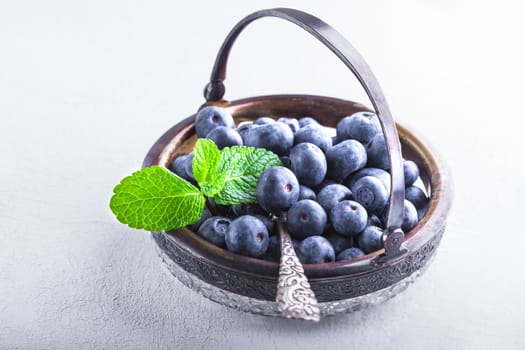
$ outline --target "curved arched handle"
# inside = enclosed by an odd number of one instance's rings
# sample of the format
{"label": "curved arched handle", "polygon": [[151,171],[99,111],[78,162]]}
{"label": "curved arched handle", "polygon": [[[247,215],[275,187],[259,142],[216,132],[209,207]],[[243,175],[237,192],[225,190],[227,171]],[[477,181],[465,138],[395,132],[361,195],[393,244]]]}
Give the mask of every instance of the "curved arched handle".
{"label": "curved arched handle", "polygon": [[204,92],[206,100],[210,102],[221,100],[225,92],[224,81],[226,77],[227,60],[233,44],[238,36],[246,26],[255,20],[264,17],[278,17],[294,23],[314,36],[332,51],[354,74],[366,92],[379,118],[384,133],[391,166],[391,190],[387,221],[387,227],[383,240],[387,261],[402,254],[400,250],[403,239],[403,233],[400,228],[403,222],[405,189],[401,148],[394,120],[382,91],[375,77],[364,60],[354,47],[340,34],[330,26],[321,20],[307,13],[293,9],[283,8],[276,8],[258,11],[244,18],[231,30],[220,49],[213,68],[210,81],[207,85]]}

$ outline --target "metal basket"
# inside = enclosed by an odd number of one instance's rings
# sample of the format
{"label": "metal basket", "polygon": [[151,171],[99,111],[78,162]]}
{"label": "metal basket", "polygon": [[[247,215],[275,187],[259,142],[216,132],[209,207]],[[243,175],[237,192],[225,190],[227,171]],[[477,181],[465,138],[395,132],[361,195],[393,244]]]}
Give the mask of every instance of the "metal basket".
{"label": "metal basket", "polygon": [[[333,98],[307,95],[280,95],[252,97],[234,101],[222,101],[228,54],[236,38],[247,25],[258,18],[270,16],[285,19],[306,30],[333,51],[355,75],[368,95],[383,128],[391,164],[391,194],[383,249],[352,260],[320,264],[304,265],[304,271],[318,300],[322,316],[351,311],[383,302],[402,291],[424,271],[435,253],[444,233],[447,215],[452,201],[451,179],[444,165],[433,150],[412,131],[394,122],[383,94],[374,76],[367,65],[351,44],[326,23],[306,13],[291,9],[271,9],[256,12],[244,18],[229,33],[218,54],[210,80],[205,89],[205,97],[208,105],[216,105],[226,108],[238,123],[262,116],[313,117],[326,126],[335,127],[340,119],[359,111],[370,111],[364,106],[354,102]],[[152,233],[162,259],[171,271],[182,283],[209,298],[224,305],[253,313],[279,316],[275,300],[280,264],[234,254],[207,242],[185,227],[174,231]],[[403,218],[404,184],[401,149],[405,157],[416,162],[420,169],[420,176],[430,198],[427,212],[415,228],[404,234],[400,228]],[[194,114],[171,128],[155,142],[145,158],[143,166],[159,165],[168,166],[175,156],[190,152],[196,140],[194,125]]]}

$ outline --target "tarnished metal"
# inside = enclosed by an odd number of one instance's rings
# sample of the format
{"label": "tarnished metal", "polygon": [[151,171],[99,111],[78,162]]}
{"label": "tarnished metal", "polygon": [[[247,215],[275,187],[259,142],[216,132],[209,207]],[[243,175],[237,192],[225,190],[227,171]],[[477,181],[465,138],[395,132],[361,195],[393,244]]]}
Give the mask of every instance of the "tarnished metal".
{"label": "tarnished metal", "polygon": [[[339,33],[325,22],[314,16],[298,10],[286,8],[274,8],[255,12],[238,22],[230,32],[223,43],[218,53],[209,82],[205,89],[205,99],[210,102],[222,100],[225,90],[223,82],[226,78],[226,70],[229,53],[235,41],[244,28],[257,19],[265,17],[276,17],[292,22],[308,32],[330,49],[354,74],[367,94],[379,119],[384,134],[391,166],[391,189],[386,228],[387,233],[396,232],[396,238],[403,233],[400,228],[403,222],[405,189],[403,165],[400,142],[393,118],[380,85],[366,62],[354,47]],[[385,256],[396,256],[400,254],[401,245],[395,244],[384,245],[385,251]],[[384,242],[389,242],[385,238]]]}
{"label": "tarnished metal", "polygon": [[316,297],[304,272],[304,269],[295,252],[291,238],[281,219],[279,219],[277,224],[280,237],[281,247],[281,254],[279,270],[279,279],[277,287],[276,301],[278,309],[282,317],[315,321],[320,321],[320,311]]}

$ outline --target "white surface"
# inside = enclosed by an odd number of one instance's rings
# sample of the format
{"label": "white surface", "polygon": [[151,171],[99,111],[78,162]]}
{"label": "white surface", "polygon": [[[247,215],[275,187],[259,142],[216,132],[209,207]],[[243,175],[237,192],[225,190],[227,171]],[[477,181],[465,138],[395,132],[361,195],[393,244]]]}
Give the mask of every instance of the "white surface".
{"label": "white surface", "polygon": [[[525,156],[522,104],[525,54],[522,37],[525,27],[519,2],[431,1],[329,3],[289,1],[252,2],[98,1],[82,2],[60,1],[4,1],[0,3],[0,151],[3,166],[0,172],[0,349],[144,349],[148,348],[195,349],[352,349],[525,349],[525,304],[523,212]],[[443,155],[454,173],[456,196],[445,237],[432,266],[418,283],[380,307],[311,324],[254,316],[227,309],[202,298],[172,278],[156,256],[149,234],[118,224],[107,208],[113,185],[138,167],[150,146],[165,129],[197,110],[218,46],[237,20],[257,9],[277,6],[297,7],[318,16],[335,27],[356,46],[377,75],[396,117],[423,133]],[[254,23],[241,37],[232,53],[226,97],[232,99],[261,94],[295,92],[327,95],[367,101],[349,72],[324,48],[300,29],[273,18]]]}

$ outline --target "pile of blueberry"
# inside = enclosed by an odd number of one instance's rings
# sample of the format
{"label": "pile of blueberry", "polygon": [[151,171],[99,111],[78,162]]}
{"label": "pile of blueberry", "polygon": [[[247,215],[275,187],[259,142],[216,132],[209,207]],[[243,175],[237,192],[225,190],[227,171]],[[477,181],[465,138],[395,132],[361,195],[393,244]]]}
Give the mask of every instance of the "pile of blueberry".
{"label": "pile of blueberry", "polygon": [[[244,204],[225,207],[217,206],[221,211],[221,216],[213,216],[206,208],[201,219],[189,228],[216,245],[238,254],[275,261],[280,261],[280,239],[276,232],[276,223],[271,219],[277,216],[286,217],[286,224],[293,241],[298,256],[304,265],[352,259],[381,249],[390,191],[390,165],[384,138],[377,116],[368,112],[359,112],[341,119],[335,130],[324,126],[310,116],[298,119],[283,117],[276,119],[263,116],[249,123],[245,122],[235,128],[234,119],[223,109],[216,107],[205,107],[197,113],[195,125],[197,136],[213,140],[220,149],[235,145],[243,145],[265,148],[279,155],[284,166],[269,168],[260,175],[256,190],[257,204]],[[404,160],[405,191],[403,231],[407,233],[415,226],[425,213],[428,203],[428,196],[420,186],[418,166],[413,161]],[[183,178],[194,181],[191,164],[192,153],[175,158],[170,169]]]}

